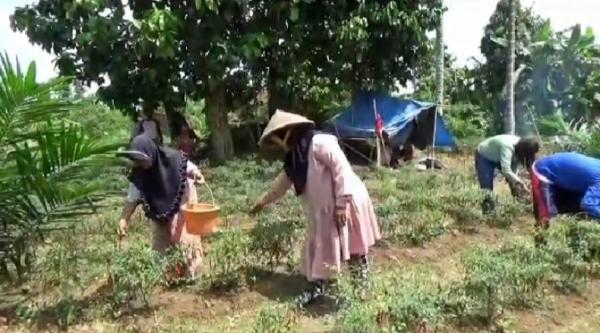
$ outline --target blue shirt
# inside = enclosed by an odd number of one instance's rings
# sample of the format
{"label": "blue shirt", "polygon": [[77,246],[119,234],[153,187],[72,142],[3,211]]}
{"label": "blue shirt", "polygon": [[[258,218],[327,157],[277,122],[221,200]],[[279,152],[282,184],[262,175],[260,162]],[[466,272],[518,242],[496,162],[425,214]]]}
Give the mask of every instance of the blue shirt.
{"label": "blue shirt", "polygon": [[547,156],[540,159],[535,162],[535,170],[540,174],[548,179],[552,183],[561,188],[571,192],[582,193],[586,192],[591,185],[600,183],[600,160],[577,153],[573,152],[567,152],[563,153],[559,153]]}

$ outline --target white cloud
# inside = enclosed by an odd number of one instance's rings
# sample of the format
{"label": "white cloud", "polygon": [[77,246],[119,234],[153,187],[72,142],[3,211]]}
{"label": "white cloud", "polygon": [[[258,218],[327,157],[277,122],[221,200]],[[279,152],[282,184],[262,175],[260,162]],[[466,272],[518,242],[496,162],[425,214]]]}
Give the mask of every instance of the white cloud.
{"label": "white cloud", "polygon": [[52,55],[44,51],[38,46],[30,44],[26,35],[21,33],[17,33],[11,30],[9,18],[13,11],[5,5],[0,6],[0,52],[6,52],[13,62],[16,56],[22,66],[27,66],[30,62],[35,61],[38,81],[45,81],[57,75],[54,69],[53,59]]}

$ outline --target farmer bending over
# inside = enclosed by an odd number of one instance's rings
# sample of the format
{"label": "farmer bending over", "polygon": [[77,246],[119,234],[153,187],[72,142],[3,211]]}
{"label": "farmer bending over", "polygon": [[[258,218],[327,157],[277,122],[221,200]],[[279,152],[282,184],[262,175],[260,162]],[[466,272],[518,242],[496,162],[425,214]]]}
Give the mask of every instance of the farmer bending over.
{"label": "farmer bending over", "polygon": [[569,214],[584,213],[593,218],[600,219],[600,160],[573,152],[559,153],[544,157],[534,162],[531,174],[532,184],[532,192],[534,200],[534,208],[537,224],[542,226],[547,227],[550,219],[557,214]]}
{"label": "farmer bending over", "polygon": [[152,238],[153,248],[162,254],[171,246],[177,244],[183,245],[187,253],[188,263],[188,272],[193,278],[200,267],[202,252],[200,236],[192,235],[187,233],[184,219],[180,212],[182,206],[188,202],[195,201],[195,189],[194,182],[187,177],[191,177],[198,182],[203,182],[202,175],[196,166],[187,160],[184,154],[176,150],[159,147],[148,136],[141,134],[132,140],[129,151],[121,152],[119,154],[128,158],[133,164],[129,178],[131,183],[128,199],[129,204],[124,208],[122,216],[119,222],[119,233],[121,240],[125,237],[132,212],[139,203],[143,203],[145,214],[152,222]]}
{"label": "farmer bending over", "polygon": [[480,187],[490,191],[484,199],[482,207],[485,214],[495,211],[495,202],[493,196],[493,188],[496,169],[500,171],[508,182],[513,196],[518,196],[520,192],[527,192],[527,188],[525,184],[517,174],[518,165],[530,166],[539,150],[539,144],[537,140],[533,138],[521,138],[517,136],[505,134],[491,137],[485,140],[479,144],[475,157],[475,166]]}
{"label": "farmer bending over", "polygon": [[339,145],[336,137],[314,132],[314,122],[301,116],[278,110],[272,117],[263,133],[259,143],[263,147],[270,145],[277,147],[285,152],[284,171],[277,176],[270,191],[265,194],[250,212],[252,216],[259,212],[266,206],[282,197],[290,187],[294,188],[296,195],[302,197],[309,224],[302,257],[303,261],[301,271],[312,284],[311,290],[304,293],[299,301],[304,305],[309,303],[322,292],[334,273],[340,271],[342,263],[349,260],[355,273],[366,274],[368,249],[380,238],[380,232],[370,197],[365,186],[355,173]]}

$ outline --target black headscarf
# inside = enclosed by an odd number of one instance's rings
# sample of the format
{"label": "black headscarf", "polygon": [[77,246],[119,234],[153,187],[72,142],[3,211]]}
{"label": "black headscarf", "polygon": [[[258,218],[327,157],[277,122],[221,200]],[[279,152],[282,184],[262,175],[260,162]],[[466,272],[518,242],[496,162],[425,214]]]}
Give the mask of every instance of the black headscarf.
{"label": "black headscarf", "polygon": [[138,135],[132,140],[130,150],[142,153],[152,161],[152,165],[150,169],[135,168],[128,179],[140,190],[144,204],[144,209],[146,214],[150,219],[162,222],[168,221],[179,211],[181,201],[185,191],[186,179],[187,158],[179,151],[168,148],[158,147],[152,139],[145,135]]}
{"label": "black headscarf", "polygon": [[289,179],[292,181],[296,194],[299,196],[303,194],[305,189],[307,177],[308,165],[308,154],[312,141],[312,139],[315,133],[313,129],[308,129],[304,130],[301,130],[300,135],[296,143],[285,156],[284,166],[284,170]]}

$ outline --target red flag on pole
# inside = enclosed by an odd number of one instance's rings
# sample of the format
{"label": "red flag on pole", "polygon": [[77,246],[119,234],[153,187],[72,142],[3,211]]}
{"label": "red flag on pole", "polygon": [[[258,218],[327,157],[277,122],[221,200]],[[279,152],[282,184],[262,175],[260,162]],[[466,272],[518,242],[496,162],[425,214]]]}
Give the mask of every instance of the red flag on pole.
{"label": "red flag on pole", "polygon": [[373,102],[375,121],[375,132],[377,136],[377,137],[382,138],[383,136],[383,131],[384,125],[383,120],[380,114],[378,113],[375,100],[374,98]]}

